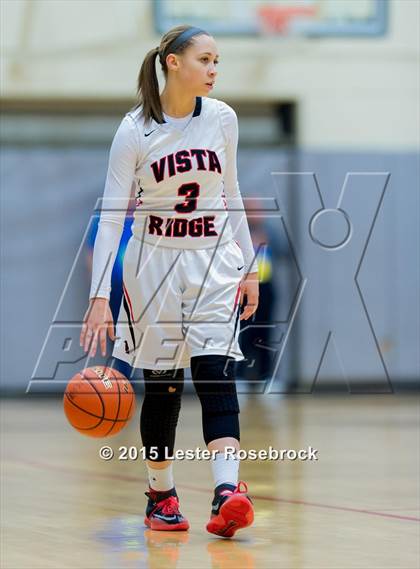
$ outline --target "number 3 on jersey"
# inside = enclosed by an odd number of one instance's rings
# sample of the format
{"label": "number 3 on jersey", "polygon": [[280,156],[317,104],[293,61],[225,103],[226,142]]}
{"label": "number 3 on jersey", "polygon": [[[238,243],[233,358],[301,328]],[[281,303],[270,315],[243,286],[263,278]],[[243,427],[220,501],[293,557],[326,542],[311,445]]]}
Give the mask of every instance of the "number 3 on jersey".
{"label": "number 3 on jersey", "polygon": [[200,185],[195,182],[192,182],[181,185],[178,189],[178,195],[187,197],[183,202],[175,205],[174,208],[178,213],[190,213],[197,208],[197,202],[199,195],[200,189]]}

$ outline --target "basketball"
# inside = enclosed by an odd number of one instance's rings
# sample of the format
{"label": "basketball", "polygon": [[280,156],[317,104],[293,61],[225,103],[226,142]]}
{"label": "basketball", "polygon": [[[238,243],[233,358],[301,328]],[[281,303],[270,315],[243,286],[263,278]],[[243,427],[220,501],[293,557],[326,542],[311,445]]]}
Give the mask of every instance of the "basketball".
{"label": "basketball", "polygon": [[114,436],[125,427],[135,411],[135,395],[130,383],[124,375],[112,368],[101,366],[87,368],[76,374],[69,382],[66,388],[63,401],[65,414],[70,424],[81,434],[96,438]]}

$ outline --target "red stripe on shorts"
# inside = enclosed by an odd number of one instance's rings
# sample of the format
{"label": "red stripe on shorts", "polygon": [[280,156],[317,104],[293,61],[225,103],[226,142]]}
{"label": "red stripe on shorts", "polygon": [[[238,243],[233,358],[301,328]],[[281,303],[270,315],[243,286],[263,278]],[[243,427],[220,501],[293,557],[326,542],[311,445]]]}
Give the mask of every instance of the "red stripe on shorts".
{"label": "red stripe on shorts", "polygon": [[124,294],[126,298],[130,308],[130,313],[132,321],[133,323],[134,321],[134,319],[132,306],[131,301],[124,283],[123,281],[123,288]]}
{"label": "red stripe on shorts", "polygon": [[234,303],[233,310],[235,310],[239,297],[240,293],[240,285],[238,285],[238,287],[235,297]]}

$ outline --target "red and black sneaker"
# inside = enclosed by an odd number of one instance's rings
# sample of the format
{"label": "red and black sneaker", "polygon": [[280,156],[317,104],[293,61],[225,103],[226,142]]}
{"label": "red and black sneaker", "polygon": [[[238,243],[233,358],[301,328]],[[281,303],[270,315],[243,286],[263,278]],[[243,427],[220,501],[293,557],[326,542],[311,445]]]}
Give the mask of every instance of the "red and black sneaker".
{"label": "red and black sneaker", "polygon": [[179,512],[179,500],[175,488],[168,491],[162,492],[149,488],[149,492],[144,493],[149,498],[146,509],[146,515],[144,521],[145,525],[154,530],[172,531],[189,530],[189,524],[186,518]]}
{"label": "red and black sneaker", "polygon": [[[237,530],[251,525],[254,519],[254,512],[251,499],[246,495],[248,490],[247,486],[244,482],[239,481],[238,485],[224,484],[219,485],[215,490],[215,496],[212,503],[211,517],[206,527],[207,531],[214,534],[225,537],[232,537]],[[244,489],[240,488],[242,484]]]}

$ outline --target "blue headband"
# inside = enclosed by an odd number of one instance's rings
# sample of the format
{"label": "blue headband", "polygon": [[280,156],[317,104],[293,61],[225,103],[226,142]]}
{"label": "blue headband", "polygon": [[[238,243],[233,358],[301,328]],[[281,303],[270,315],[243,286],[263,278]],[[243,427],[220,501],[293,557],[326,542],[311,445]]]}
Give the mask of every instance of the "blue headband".
{"label": "blue headband", "polygon": [[168,47],[167,52],[168,53],[174,52],[178,47],[193,36],[200,34],[204,34],[209,35],[205,31],[199,28],[195,27],[191,27],[186,30],[179,35]]}

